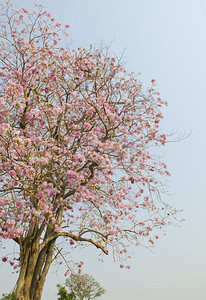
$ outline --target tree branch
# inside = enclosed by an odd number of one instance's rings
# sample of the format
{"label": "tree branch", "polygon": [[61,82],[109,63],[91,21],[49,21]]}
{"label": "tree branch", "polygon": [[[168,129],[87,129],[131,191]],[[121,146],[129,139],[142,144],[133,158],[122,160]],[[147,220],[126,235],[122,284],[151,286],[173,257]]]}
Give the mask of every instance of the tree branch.
{"label": "tree branch", "polygon": [[108,254],[108,250],[104,248],[105,247],[100,244],[101,243],[96,242],[90,238],[86,238],[82,237],[79,235],[75,235],[71,233],[67,232],[59,232],[61,233],[57,233],[58,237],[60,236],[65,237],[69,237],[76,241],[85,242],[91,243],[92,244],[97,247],[97,248],[102,250],[107,256]]}

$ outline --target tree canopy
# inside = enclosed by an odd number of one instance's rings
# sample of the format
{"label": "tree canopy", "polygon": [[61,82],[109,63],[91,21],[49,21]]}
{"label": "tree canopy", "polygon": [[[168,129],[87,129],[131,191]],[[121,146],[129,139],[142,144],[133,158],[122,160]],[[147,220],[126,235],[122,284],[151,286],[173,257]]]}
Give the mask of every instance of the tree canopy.
{"label": "tree canopy", "polygon": [[155,80],[151,80],[151,87],[144,89],[139,77],[132,73],[128,73],[119,59],[110,55],[108,49],[83,49],[71,50],[62,46],[61,38],[67,36],[68,25],[62,26],[40,5],[31,13],[24,8],[15,10],[9,0],[5,5],[1,3],[0,44],[0,220],[0,238],[5,239],[12,239],[19,247],[18,263],[6,257],[2,259],[20,270],[15,293],[18,299],[40,299],[46,277],[51,263],[60,256],[61,252],[56,243],[58,238],[64,238],[72,250],[78,245],[92,245],[107,255],[111,250],[120,259],[122,268],[124,259],[128,257],[127,247],[131,244],[138,245],[144,240],[152,244],[158,237],[154,229],[168,224],[167,217],[177,212],[161,201],[160,193],[166,177],[170,175],[164,162],[159,161],[155,148],[165,145],[166,135],[159,130],[159,124],[162,118],[162,107],[166,104],[155,89]]}

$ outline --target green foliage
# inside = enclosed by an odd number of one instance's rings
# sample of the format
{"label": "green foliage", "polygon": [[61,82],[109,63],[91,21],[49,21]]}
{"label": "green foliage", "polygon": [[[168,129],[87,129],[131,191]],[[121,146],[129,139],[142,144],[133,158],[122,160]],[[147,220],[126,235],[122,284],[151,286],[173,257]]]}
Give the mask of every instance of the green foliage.
{"label": "green foliage", "polygon": [[72,292],[68,293],[68,292],[65,287],[62,287],[62,286],[58,284],[57,286],[58,288],[58,295],[57,293],[58,297],[59,295],[58,300],[74,300],[76,299],[74,293]]}
{"label": "green foliage", "polygon": [[4,296],[2,296],[4,297],[0,299],[1,300],[15,300],[15,293],[13,292]]}
{"label": "green foliage", "polygon": [[59,300],[68,300],[72,299],[79,300],[87,300],[96,299],[96,298],[101,296],[101,295],[105,294],[105,289],[103,289],[97,281],[91,276],[87,274],[80,275],[78,274],[72,274],[69,279],[66,280],[66,287],[68,287],[69,291],[68,293],[66,289],[67,288],[60,286],[62,285],[58,285],[59,291],[58,296],[60,296],[61,297],[57,299]]}

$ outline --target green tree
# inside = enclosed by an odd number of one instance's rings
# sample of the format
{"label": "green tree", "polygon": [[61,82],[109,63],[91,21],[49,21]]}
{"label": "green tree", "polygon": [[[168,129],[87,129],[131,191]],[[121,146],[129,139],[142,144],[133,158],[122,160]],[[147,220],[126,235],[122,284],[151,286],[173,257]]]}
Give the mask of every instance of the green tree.
{"label": "green tree", "polygon": [[59,293],[57,294],[61,296],[62,297],[57,299],[59,300],[68,300],[72,299],[79,300],[87,300],[96,299],[96,298],[101,296],[101,295],[105,294],[105,289],[101,287],[99,283],[91,276],[87,274],[79,275],[81,274],[71,274],[70,278],[66,280],[66,287],[70,288],[68,293],[66,289],[67,288],[59,286],[58,284],[59,289]]}
{"label": "green tree", "polygon": [[9,294],[2,296],[4,297],[0,299],[1,300],[15,300],[16,298],[15,297],[15,293],[13,292]]}
{"label": "green tree", "polygon": [[58,300],[74,300],[76,299],[74,293],[72,292],[68,293],[68,292],[65,287],[62,287],[62,286],[58,284],[57,286],[58,288],[58,295],[57,293],[58,297],[59,295]]}

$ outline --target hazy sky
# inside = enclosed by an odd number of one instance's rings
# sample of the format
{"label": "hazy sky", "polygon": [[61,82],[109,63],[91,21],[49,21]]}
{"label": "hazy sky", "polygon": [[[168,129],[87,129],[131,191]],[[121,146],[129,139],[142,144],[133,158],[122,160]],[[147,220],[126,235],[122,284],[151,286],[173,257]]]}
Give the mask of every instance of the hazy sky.
{"label": "hazy sky", "polygon": [[[169,143],[165,150],[165,160],[172,174],[170,185],[170,197],[165,196],[164,200],[176,207],[185,210],[182,214],[187,220],[180,228],[174,227],[167,228],[167,236],[162,236],[152,253],[141,247],[134,249],[131,270],[120,270],[118,263],[114,263],[111,257],[107,257],[104,263],[98,263],[96,249],[84,250],[76,255],[85,259],[85,271],[95,277],[108,292],[102,299],[109,300],[206,300],[206,294],[206,199],[206,62],[206,0],[200,0],[61,0],[44,0],[38,1],[14,0],[15,7],[33,8],[32,3],[42,3],[60,22],[70,24],[70,38],[72,42],[71,47],[87,47],[91,44],[98,46],[103,42],[107,44],[113,41],[110,49],[119,55],[126,48],[125,57],[129,71],[142,72],[142,79],[147,87],[151,79],[157,79],[158,87],[162,97],[170,104],[164,113],[165,117],[161,127],[168,132],[176,131],[181,135],[191,134],[188,138],[178,143]],[[52,273],[52,268],[46,283],[43,300],[56,300],[56,283],[63,283],[65,279],[61,272]],[[10,274],[7,267],[3,266],[0,270],[0,292],[9,292],[15,283],[15,276]]]}

